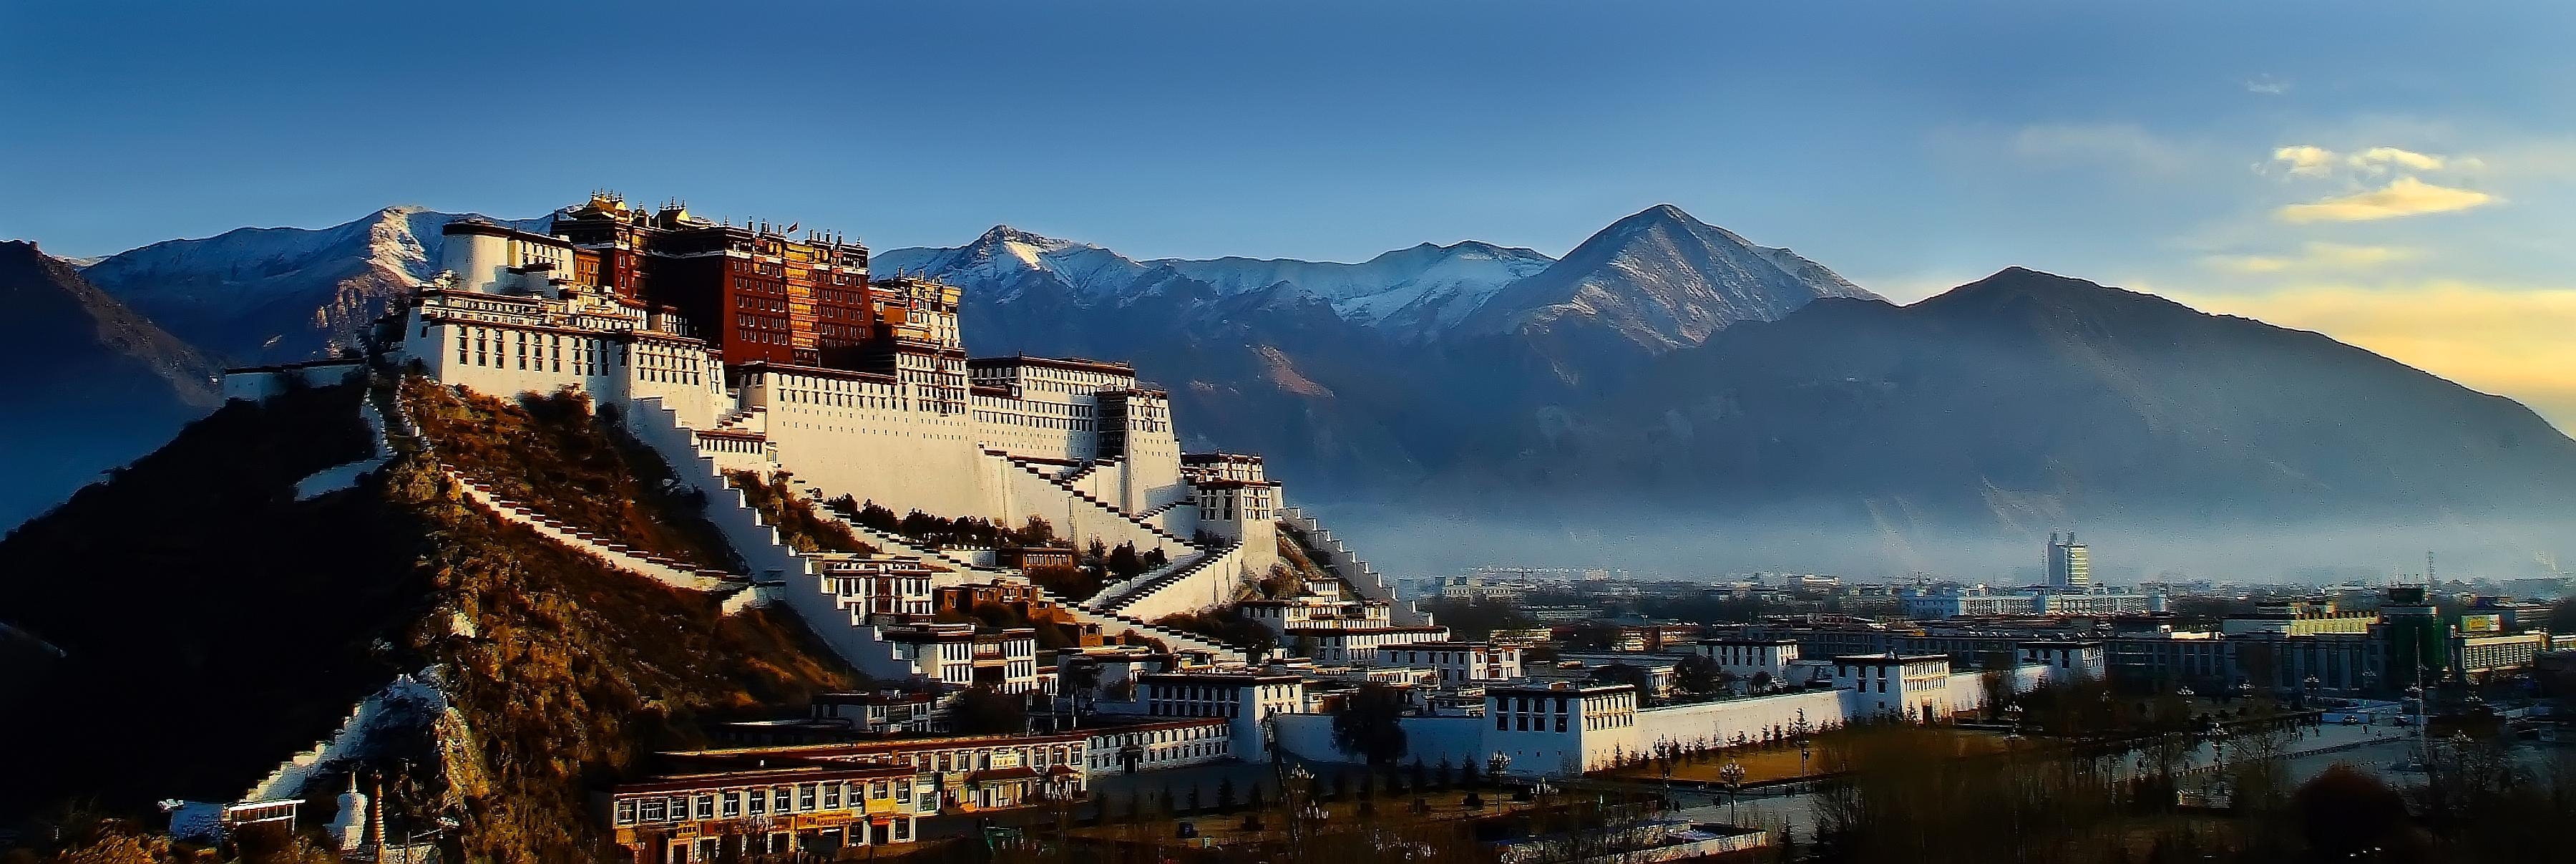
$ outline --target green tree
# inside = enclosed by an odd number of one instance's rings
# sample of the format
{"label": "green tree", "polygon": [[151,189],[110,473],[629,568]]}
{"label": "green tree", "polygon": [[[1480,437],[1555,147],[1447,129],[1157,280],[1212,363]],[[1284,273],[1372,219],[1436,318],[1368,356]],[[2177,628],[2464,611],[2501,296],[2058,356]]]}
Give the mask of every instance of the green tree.
{"label": "green tree", "polygon": [[1333,743],[1344,753],[1360,757],[1368,764],[1378,766],[1393,764],[1404,755],[1408,746],[1407,735],[1400,721],[1408,709],[1404,692],[1383,683],[1369,681],[1353,692],[1333,719]]}
{"label": "green tree", "polygon": [[1686,692],[1705,695],[1719,692],[1725,687],[1721,680],[1725,673],[1722,665],[1712,658],[1704,655],[1695,654],[1686,656],[1675,665],[1675,686]]}

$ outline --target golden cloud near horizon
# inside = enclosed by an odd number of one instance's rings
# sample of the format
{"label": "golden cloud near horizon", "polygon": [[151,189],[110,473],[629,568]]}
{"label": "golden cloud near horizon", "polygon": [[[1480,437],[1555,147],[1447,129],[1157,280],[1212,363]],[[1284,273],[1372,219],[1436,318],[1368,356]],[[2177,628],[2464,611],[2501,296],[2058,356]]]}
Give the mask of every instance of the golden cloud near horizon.
{"label": "golden cloud near horizon", "polygon": [[2310,203],[2286,205],[2274,211],[2275,218],[2289,223],[2366,221],[2465,210],[2485,205],[2500,200],[2490,194],[2429,184],[2411,176],[2398,178],[2382,188]]}
{"label": "golden cloud near horizon", "polygon": [[2245,274],[2261,274],[2310,271],[2353,270],[2416,259],[2422,255],[2419,250],[2400,247],[2343,244],[2319,241],[2308,241],[2296,256],[2224,255],[2204,257],[2203,263],[2216,269]]}
{"label": "golden cloud near horizon", "polygon": [[2576,341],[2566,334],[2576,333],[2576,288],[2514,289],[2443,280],[2374,289],[2345,285],[2316,285],[2242,293],[2157,292],[2204,312],[2245,316],[2280,326],[2312,330],[2475,389],[2516,399],[2543,415],[2564,431],[2576,429]]}

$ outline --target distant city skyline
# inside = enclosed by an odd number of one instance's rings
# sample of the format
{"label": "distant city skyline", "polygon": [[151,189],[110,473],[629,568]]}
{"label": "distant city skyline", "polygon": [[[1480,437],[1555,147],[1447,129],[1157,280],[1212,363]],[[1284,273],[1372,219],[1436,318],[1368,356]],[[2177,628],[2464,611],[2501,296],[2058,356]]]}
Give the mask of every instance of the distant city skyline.
{"label": "distant city skyline", "polygon": [[2576,69],[2556,43],[2576,11],[2544,4],[2164,4],[2151,7],[2021,3],[1754,5],[1325,4],[1261,10],[1152,3],[938,7],[812,5],[721,17],[651,3],[618,10],[449,4],[432,21],[403,6],[25,7],[0,39],[0,108],[22,122],[0,144],[12,164],[0,232],[76,257],[251,225],[329,226],[395,203],[514,216],[537,215],[604,185],[649,202],[684,196],[699,212],[839,229],[878,248],[961,244],[997,222],[1146,257],[1252,256],[1351,261],[1422,242],[1480,240],[1559,254],[1619,216],[1665,201],[1766,245],[1785,245],[1901,302],[2017,264],[2156,293],[2205,309],[2319,331],[2576,422],[2576,255],[2556,235],[2576,207]]}

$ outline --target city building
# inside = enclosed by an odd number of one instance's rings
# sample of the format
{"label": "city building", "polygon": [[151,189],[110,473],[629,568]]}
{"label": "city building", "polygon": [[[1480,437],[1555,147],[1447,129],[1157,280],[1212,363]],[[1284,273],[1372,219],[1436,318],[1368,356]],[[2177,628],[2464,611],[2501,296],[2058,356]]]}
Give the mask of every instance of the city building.
{"label": "city building", "polygon": [[1788,683],[1791,666],[1800,659],[1800,645],[1793,639],[1701,639],[1689,648],[1690,652],[1714,660],[1722,672],[1747,680],[1763,675],[1767,681]]}
{"label": "city building", "polygon": [[2068,531],[2061,540],[2056,532],[2052,532],[2044,553],[2044,569],[2047,585],[2052,588],[2081,590],[2092,585],[2091,579],[2088,547],[2077,541],[2074,532]]}
{"label": "city building", "polygon": [[1517,647],[1483,642],[1443,642],[1383,644],[1377,648],[1377,664],[1431,670],[1433,681],[1441,686],[1453,686],[1462,682],[1511,680],[1523,677],[1523,650]]}
{"label": "city building", "polygon": [[917,819],[936,810],[936,799],[915,770],[901,766],[795,764],[770,767],[664,774],[612,786],[596,800],[614,843],[627,848],[638,862],[708,862],[761,854],[832,856],[844,848],[915,842]]}

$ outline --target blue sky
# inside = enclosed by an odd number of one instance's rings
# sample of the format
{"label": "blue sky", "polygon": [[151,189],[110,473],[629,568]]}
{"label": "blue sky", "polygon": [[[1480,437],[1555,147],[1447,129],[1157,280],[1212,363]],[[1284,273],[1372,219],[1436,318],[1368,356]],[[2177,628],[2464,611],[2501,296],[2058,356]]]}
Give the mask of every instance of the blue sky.
{"label": "blue sky", "polygon": [[646,4],[15,4],[0,35],[1,236],[32,237],[59,254],[90,255],[249,224],[322,226],[395,202],[506,215],[538,214],[604,185],[648,201],[682,195],[700,212],[836,228],[883,247],[960,243],[996,222],[1097,243],[1140,257],[1242,255],[1356,260],[1392,247],[1473,238],[1561,253],[1614,218],[1665,200],[1765,244],[1788,245],[1889,296],[1908,300],[2015,263],[2122,285],[2339,336],[2576,422],[2576,245],[2562,240],[2576,208],[2576,68],[2565,47],[2576,10],[2547,3],[1506,3],[858,3],[730,8]]}

